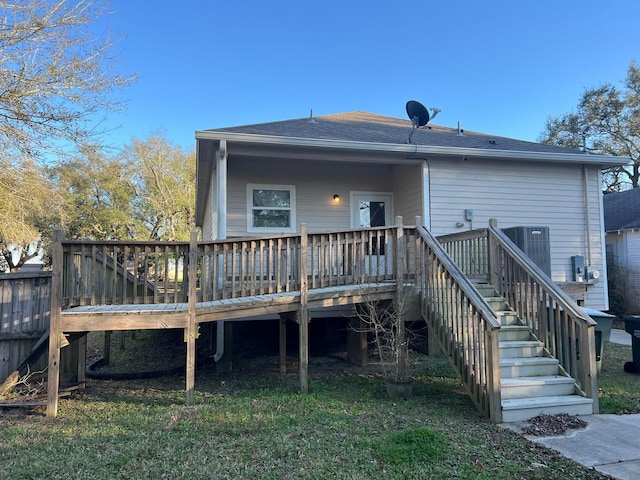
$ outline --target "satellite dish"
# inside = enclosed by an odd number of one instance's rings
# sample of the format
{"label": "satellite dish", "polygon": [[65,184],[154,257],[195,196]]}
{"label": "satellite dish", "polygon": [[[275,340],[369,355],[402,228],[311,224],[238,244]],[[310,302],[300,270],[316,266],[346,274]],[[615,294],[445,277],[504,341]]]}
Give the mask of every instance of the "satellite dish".
{"label": "satellite dish", "polygon": [[426,108],[420,103],[416,101],[411,100],[406,103],[406,110],[409,118],[411,119],[413,127],[416,128],[423,126],[427,124],[430,118],[429,114]]}

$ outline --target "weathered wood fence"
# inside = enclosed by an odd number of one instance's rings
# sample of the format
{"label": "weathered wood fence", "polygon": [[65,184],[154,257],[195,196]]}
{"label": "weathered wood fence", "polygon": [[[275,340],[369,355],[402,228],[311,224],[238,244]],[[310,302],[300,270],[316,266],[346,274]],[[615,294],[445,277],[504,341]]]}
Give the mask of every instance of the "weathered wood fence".
{"label": "weathered wood fence", "polygon": [[[16,368],[21,361],[29,355],[34,344],[48,331],[50,315],[50,298],[51,272],[29,272],[27,273],[16,273],[0,274],[0,383]],[[46,366],[46,361],[42,366]]]}

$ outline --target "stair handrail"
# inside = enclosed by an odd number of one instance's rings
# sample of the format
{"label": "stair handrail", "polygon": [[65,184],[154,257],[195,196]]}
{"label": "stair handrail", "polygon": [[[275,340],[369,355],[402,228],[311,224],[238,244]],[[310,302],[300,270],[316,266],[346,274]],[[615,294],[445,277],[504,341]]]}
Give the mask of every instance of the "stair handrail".
{"label": "stair handrail", "polygon": [[484,297],[482,297],[469,279],[456,263],[452,259],[435,236],[423,226],[419,226],[417,230],[420,236],[433,250],[435,254],[445,267],[450,272],[454,275],[461,288],[469,298],[477,309],[483,313],[489,321],[489,326],[493,329],[501,329],[501,324],[500,320],[495,313]]}
{"label": "stair handrail", "polygon": [[[436,299],[428,297],[427,290],[439,287],[428,284],[430,279],[426,270],[430,261],[426,258],[421,258],[423,273],[419,274],[424,318],[428,321],[431,333],[437,337],[439,345],[459,374],[470,396],[478,408],[488,414],[491,421],[500,424],[502,417],[501,404],[499,342],[498,336],[501,326],[500,319],[463,272],[429,230],[422,226],[417,226],[416,230],[419,237],[431,251],[461,293],[459,299],[452,290],[439,299],[448,305],[438,305]],[[455,305],[456,301],[466,299],[469,308],[465,310],[463,304]],[[433,309],[442,309],[445,314],[434,315]]]}
{"label": "stair handrail", "polygon": [[[490,281],[523,321],[527,323],[553,356],[557,358],[565,371],[577,381],[584,395],[593,400],[594,413],[598,413],[598,400],[597,371],[594,351],[595,347],[595,321],[588,315],[555,283],[497,227],[491,226],[487,229],[489,240],[489,249]],[[521,268],[520,272],[506,273],[515,276],[511,279],[499,274],[502,269],[499,265],[499,249],[503,250],[507,256]],[[569,324],[572,317],[578,330],[577,345],[569,341],[574,328]],[[533,305],[534,299],[542,304],[547,310],[542,312],[538,305]],[[507,288],[509,284],[518,284],[518,291]],[[529,277],[524,281],[518,277],[524,274]],[[535,290],[535,283],[542,288],[542,292]],[[580,356],[580,351],[588,353]],[[531,318],[534,311],[536,318]],[[546,331],[541,327],[546,325]]]}
{"label": "stair handrail", "polygon": [[[553,292],[556,299],[561,306],[573,315],[582,320],[587,324],[593,326],[598,324],[579,307],[569,295],[565,292],[543,272],[541,268],[536,264],[513,243],[499,228],[493,227],[489,227],[488,231],[494,240],[521,266],[540,284],[546,289]],[[492,268],[491,275],[495,273]]]}

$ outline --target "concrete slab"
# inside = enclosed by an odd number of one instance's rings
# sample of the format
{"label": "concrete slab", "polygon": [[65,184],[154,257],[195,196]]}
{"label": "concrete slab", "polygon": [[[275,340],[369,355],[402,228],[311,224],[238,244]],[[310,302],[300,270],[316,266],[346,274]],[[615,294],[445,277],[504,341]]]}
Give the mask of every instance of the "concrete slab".
{"label": "concrete slab", "polygon": [[611,332],[610,342],[625,345],[631,346],[632,342],[631,335],[624,330],[620,329],[612,329]]}
{"label": "concrete slab", "polygon": [[[580,417],[589,424],[585,429],[569,431],[566,435],[546,437],[539,437],[524,435],[527,439],[558,451],[559,453],[588,467],[592,467],[601,472],[622,480],[636,480],[640,478],[640,444],[637,440],[640,436],[640,414],[628,415],[617,415],[605,414]],[[512,429],[517,431],[527,424],[523,422]]]}

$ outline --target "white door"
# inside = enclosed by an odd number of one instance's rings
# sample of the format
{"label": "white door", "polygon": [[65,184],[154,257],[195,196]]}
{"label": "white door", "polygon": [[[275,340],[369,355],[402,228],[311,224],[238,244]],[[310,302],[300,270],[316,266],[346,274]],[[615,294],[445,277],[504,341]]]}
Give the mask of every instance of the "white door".
{"label": "white door", "polygon": [[[357,192],[359,193],[352,193],[351,200],[351,206],[352,210],[351,215],[353,228],[365,228],[387,226],[392,225],[392,196],[388,194]],[[385,239],[384,235],[376,238],[372,238],[371,242],[367,242],[366,248],[367,252],[365,259],[365,270],[367,274],[382,275],[389,273],[392,267],[391,260],[391,255],[386,255]]]}
{"label": "white door", "polygon": [[351,200],[351,218],[352,228],[365,228],[381,226],[388,226],[392,224],[392,196],[389,194],[385,194],[353,192]]}

